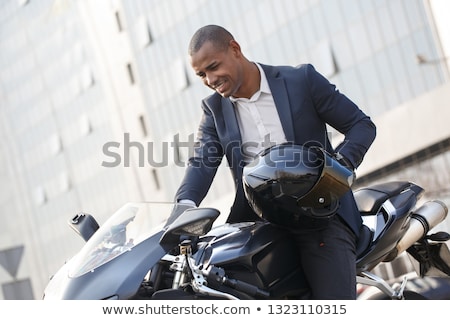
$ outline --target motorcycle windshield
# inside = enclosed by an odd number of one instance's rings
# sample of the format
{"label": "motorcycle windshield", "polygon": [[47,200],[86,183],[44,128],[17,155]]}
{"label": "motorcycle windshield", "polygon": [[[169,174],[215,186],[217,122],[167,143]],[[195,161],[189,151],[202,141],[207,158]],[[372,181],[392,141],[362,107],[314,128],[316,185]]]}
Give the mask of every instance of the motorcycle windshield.
{"label": "motorcycle windshield", "polygon": [[153,234],[161,229],[161,225],[166,219],[173,207],[173,203],[152,202],[150,203],[127,203],[113,214],[92,236],[86,243],[80,252],[71,260],[69,271],[69,277],[75,278],[92,271],[126,252],[131,250],[137,245],[148,238]]}

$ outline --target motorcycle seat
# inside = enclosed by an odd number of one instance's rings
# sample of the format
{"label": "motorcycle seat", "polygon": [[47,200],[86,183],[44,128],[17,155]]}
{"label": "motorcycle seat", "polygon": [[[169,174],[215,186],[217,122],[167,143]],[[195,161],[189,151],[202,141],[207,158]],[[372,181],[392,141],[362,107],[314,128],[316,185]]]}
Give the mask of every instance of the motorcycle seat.
{"label": "motorcycle seat", "polygon": [[365,187],[355,191],[354,195],[357,206],[359,210],[362,215],[369,215],[376,214],[379,210],[380,206],[388,199],[393,196],[397,195],[411,186],[411,183],[407,181],[396,181],[392,182],[389,182],[373,185],[369,187]]}

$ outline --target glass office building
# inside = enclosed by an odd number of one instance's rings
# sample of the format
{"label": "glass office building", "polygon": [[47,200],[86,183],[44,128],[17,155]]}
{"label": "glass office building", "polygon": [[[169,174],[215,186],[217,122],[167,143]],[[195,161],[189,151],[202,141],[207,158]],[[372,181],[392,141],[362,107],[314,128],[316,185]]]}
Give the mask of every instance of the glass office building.
{"label": "glass office building", "polygon": [[[184,172],[184,167],[200,118],[200,100],[210,93],[190,69],[187,54],[187,46],[191,36],[200,27],[207,24],[219,24],[231,31],[249,58],[260,63],[294,65],[310,63],[371,116],[378,128],[377,139],[358,172],[357,186],[397,179],[412,180],[426,187],[426,197],[450,201],[450,130],[446,120],[450,118],[449,52],[447,14],[442,0],[189,0],[80,1],[72,0],[5,0],[0,6],[0,203],[2,221],[0,228],[0,299],[39,299],[50,276],[83,245],[83,241],[68,228],[67,221],[80,211],[92,213],[101,223],[126,201],[171,201]],[[225,216],[234,196],[231,178],[224,162],[204,203],[220,208]],[[340,135],[331,131],[337,142]],[[169,213],[161,213],[161,221]]]}

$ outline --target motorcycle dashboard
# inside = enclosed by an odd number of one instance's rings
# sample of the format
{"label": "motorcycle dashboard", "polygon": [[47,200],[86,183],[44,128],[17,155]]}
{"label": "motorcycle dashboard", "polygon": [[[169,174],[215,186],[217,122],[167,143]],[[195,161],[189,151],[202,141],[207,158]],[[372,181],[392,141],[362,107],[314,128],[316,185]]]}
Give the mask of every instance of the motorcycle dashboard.
{"label": "motorcycle dashboard", "polygon": [[159,230],[172,209],[174,204],[169,202],[131,202],[125,204],[114,213],[92,236],[86,243],[82,249],[70,260],[69,277],[73,278],[81,276],[89,272],[93,272],[97,268],[126,252],[131,250],[137,245],[153,234],[155,230]]}

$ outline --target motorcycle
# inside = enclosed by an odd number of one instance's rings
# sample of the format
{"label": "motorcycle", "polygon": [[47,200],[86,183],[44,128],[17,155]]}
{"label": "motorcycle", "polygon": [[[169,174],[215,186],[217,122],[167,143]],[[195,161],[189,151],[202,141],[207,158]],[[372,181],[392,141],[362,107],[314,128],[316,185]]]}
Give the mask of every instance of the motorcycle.
{"label": "motorcycle", "polygon": [[[220,213],[217,209],[208,207],[188,208],[170,224],[158,223],[158,217],[165,216],[172,210],[174,203],[161,203],[144,202],[125,204],[100,227],[92,215],[81,212],[69,221],[70,225],[87,242],[79,252],[62,266],[51,279],[44,291],[43,299],[163,299],[167,300],[182,299],[308,299],[307,283],[300,271],[300,263],[294,243],[282,228],[263,220],[259,221],[214,225]],[[438,200],[427,201],[418,206],[418,201],[425,191],[422,187],[407,181],[395,181],[369,186],[353,192],[364,223],[364,227],[357,249],[357,283],[378,288],[389,299],[417,298],[418,295],[404,290],[408,279],[399,284],[390,285],[388,281],[371,272],[379,263],[392,261],[405,251],[419,264],[418,272],[419,276],[437,275],[450,276],[450,254],[446,243],[450,238],[447,232],[430,233],[432,229],[446,218],[448,210],[446,205]]]}

